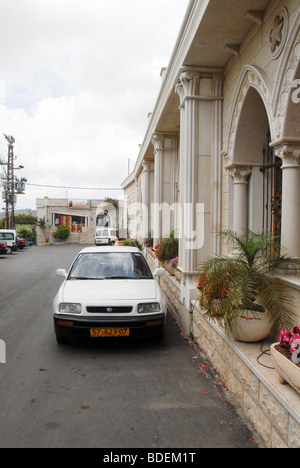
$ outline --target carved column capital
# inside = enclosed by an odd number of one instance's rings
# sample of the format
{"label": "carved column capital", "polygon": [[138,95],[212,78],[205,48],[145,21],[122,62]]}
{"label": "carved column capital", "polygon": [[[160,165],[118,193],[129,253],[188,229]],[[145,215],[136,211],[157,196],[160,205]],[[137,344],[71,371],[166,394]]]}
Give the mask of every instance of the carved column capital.
{"label": "carved column capital", "polygon": [[164,137],[160,134],[153,134],[151,142],[154,148],[154,151],[156,154],[157,150],[161,149],[163,138]]}
{"label": "carved column capital", "polygon": [[150,170],[150,161],[145,160],[144,159],[142,163],[143,169],[144,172],[149,172]]}
{"label": "carved column capital", "polygon": [[153,134],[151,142],[154,147],[154,153],[157,153],[159,151],[177,151],[178,149],[178,134],[173,132],[168,132],[164,133],[155,133]]}
{"label": "carved column capital", "polygon": [[249,167],[238,166],[230,169],[230,173],[234,179],[234,184],[248,184],[248,179],[252,172],[252,171],[251,167]]}
{"label": "carved column capital", "polygon": [[275,154],[282,159],[283,165],[282,164],[282,169],[291,168],[296,168],[300,167],[300,145],[297,145],[288,143],[284,143],[279,146],[275,147]]}
{"label": "carved column capital", "polygon": [[199,89],[200,73],[195,71],[185,71],[181,73],[175,89],[176,93],[179,95],[181,106],[186,98],[186,97],[191,96],[195,96],[199,94]]}

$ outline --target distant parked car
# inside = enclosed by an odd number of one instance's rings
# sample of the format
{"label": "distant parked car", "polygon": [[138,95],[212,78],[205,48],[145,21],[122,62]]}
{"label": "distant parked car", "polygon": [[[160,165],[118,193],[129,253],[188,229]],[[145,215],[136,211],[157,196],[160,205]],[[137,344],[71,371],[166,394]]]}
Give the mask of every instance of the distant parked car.
{"label": "distant parked car", "polygon": [[0,255],[3,255],[7,253],[7,246],[5,242],[4,244],[1,240],[0,242]]}
{"label": "distant parked car", "polygon": [[116,233],[116,229],[112,228],[105,227],[105,228],[98,227],[96,230],[95,235],[95,244],[96,246],[103,245],[110,245],[112,246],[116,244],[117,238]]}
{"label": "distant parked car", "polygon": [[26,240],[22,238],[19,238],[18,236],[17,241],[18,249],[22,249],[21,250],[28,245]]}
{"label": "distant parked car", "polygon": [[9,230],[1,229],[0,232],[0,242],[4,243],[5,242],[7,246],[7,254],[10,254],[18,249],[17,242],[17,234],[15,230]]}

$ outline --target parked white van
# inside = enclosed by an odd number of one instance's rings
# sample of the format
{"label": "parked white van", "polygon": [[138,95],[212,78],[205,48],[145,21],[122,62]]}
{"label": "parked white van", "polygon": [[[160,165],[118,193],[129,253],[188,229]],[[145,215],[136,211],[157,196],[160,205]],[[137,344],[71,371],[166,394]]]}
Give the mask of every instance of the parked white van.
{"label": "parked white van", "polygon": [[7,230],[1,229],[0,232],[0,241],[2,241],[6,243],[7,245],[7,254],[10,254],[18,249],[17,238],[17,234],[15,230]]}
{"label": "parked white van", "polygon": [[116,233],[116,229],[107,227],[98,227],[96,228],[95,239],[95,244],[96,246],[103,245],[114,245],[117,239]]}

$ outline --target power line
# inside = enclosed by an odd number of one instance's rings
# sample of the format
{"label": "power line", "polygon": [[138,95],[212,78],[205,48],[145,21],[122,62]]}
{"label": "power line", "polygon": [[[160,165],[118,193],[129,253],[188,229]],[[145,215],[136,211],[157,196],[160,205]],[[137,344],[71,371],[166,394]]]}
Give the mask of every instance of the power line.
{"label": "power line", "polygon": [[64,186],[54,185],[38,184],[28,183],[27,181],[26,185],[31,186],[41,187],[54,188],[63,189],[82,190],[109,191],[121,191],[124,189],[120,188],[110,188],[90,187],[78,187]]}

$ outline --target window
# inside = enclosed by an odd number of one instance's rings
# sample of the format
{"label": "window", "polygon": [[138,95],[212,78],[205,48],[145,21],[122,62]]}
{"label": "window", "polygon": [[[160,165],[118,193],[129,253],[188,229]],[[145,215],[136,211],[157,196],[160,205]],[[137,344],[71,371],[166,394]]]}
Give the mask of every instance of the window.
{"label": "window", "polygon": [[109,279],[113,280],[118,279],[153,279],[151,271],[147,263],[142,254],[138,253],[126,253],[118,252],[114,253],[110,252],[105,252],[101,253],[85,253],[78,256],[71,270],[69,277],[70,280],[78,280],[82,279],[91,280],[100,280]]}
{"label": "window", "polygon": [[52,218],[52,225],[56,227],[60,225],[64,225],[69,227],[70,228],[72,232],[81,231],[83,227],[84,228],[88,227],[88,217],[84,217],[80,216],[72,215],[57,213],[53,213]]}

